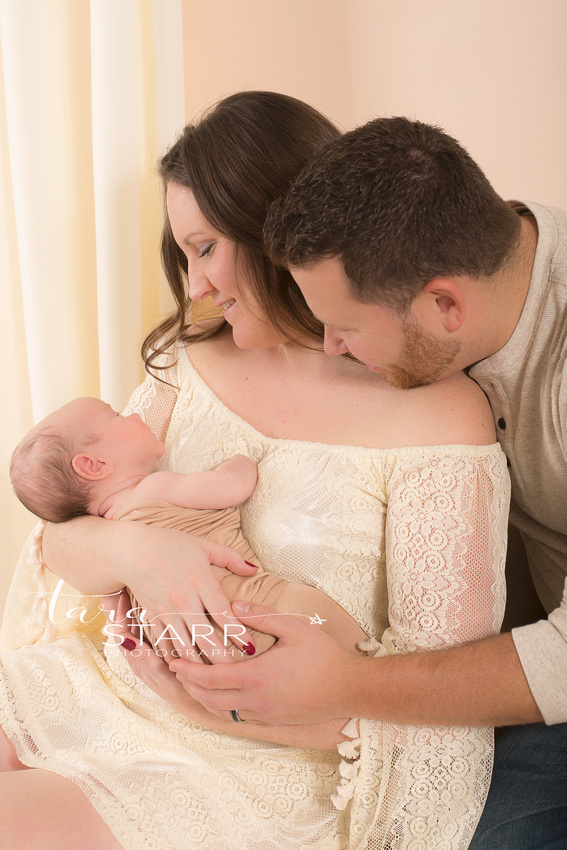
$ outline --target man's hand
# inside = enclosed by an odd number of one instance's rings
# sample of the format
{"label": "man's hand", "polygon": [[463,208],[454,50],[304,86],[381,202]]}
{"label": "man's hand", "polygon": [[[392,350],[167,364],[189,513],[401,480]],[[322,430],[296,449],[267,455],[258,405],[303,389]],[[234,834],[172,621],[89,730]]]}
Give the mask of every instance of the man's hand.
{"label": "man's hand", "polygon": [[265,607],[236,601],[231,608],[239,620],[249,627],[274,635],[278,640],[275,646],[259,657],[237,664],[212,667],[192,664],[180,659],[169,665],[188,693],[210,712],[220,717],[226,717],[226,712],[236,708],[243,720],[272,725],[309,724],[351,716],[348,706],[349,682],[356,678],[359,665],[366,661],[343,650],[336,641],[313,625],[306,624],[301,618],[279,614]]}
{"label": "man's hand", "polygon": [[202,704],[191,697],[164,661],[147,644],[138,644],[136,635],[127,628],[128,595],[124,593],[119,597],[103,599],[104,610],[109,613],[113,611],[117,620],[123,622],[120,635],[123,641],[121,649],[133,672],[151,689],[187,718],[210,729],[236,736],[293,746],[325,750],[332,749],[345,740],[342,730],[347,722],[347,718],[301,726],[269,726],[252,723],[235,723],[228,711],[213,714],[207,711]]}

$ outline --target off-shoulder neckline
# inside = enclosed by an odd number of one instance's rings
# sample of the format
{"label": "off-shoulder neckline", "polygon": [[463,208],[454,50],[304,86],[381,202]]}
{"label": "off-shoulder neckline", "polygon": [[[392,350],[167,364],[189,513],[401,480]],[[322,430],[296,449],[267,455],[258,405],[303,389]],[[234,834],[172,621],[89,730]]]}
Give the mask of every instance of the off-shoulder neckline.
{"label": "off-shoulder neckline", "polygon": [[185,367],[201,390],[217,407],[223,411],[228,419],[232,419],[244,431],[261,443],[268,443],[273,446],[300,446],[311,447],[328,451],[343,451],[349,454],[369,454],[382,458],[386,455],[395,454],[397,457],[401,455],[445,454],[449,455],[464,454],[475,455],[501,453],[502,449],[498,442],[483,445],[467,444],[453,444],[406,446],[383,448],[332,443],[269,436],[260,431],[228,407],[214,392],[202,377],[190,359],[186,345],[179,344]]}

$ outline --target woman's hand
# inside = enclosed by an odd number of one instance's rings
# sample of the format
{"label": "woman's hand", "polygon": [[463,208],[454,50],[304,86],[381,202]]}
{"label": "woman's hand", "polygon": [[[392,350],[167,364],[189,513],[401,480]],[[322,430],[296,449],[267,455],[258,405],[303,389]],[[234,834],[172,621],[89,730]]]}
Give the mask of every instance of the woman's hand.
{"label": "woman's hand", "polygon": [[[83,593],[98,595],[113,593],[128,585],[153,629],[154,641],[162,647],[176,650],[179,657],[202,662],[201,652],[206,653],[213,663],[233,662],[232,655],[225,646],[224,633],[240,647],[251,642],[251,636],[232,614],[229,601],[212,572],[210,565],[226,568],[239,575],[253,575],[256,568],[248,565],[234,550],[179,531],[159,528],[135,522],[117,521],[88,517],[60,525],[66,528],[47,527],[48,534],[44,541],[44,557],[49,568]],[[215,632],[205,612],[209,613],[220,629],[220,638]]]}
{"label": "woman's hand", "polygon": [[[211,663],[231,663],[235,660],[227,645],[236,638],[240,647],[253,642],[251,636],[232,613],[230,603],[210,568],[211,563],[241,575],[253,575],[256,569],[248,565],[234,550],[182,532],[168,532],[166,549],[160,535],[159,548],[144,554],[144,559],[127,575],[127,586],[131,589],[144,612],[144,621],[151,624],[154,644],[190,661],[202,661],[204,654]],[[217,623],[220,629],[220,635],[214,630],[209,617]]]}

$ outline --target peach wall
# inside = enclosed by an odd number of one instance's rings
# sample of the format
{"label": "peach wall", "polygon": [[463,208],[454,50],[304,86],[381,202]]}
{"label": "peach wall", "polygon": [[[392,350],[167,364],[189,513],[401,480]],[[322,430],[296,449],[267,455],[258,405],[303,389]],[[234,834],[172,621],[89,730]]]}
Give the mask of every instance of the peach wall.
{"label": "peach wall", "polygon": [[567,32],[567,4],[561,0],[426,0],[354,0],[350,5],[352,103],[357,122],[376,114],[405,114],[442,125],[465,145],[503,196],[527,198],[567,208],[567,54],[564,43]]}
{"label": "peach wall", "polygon": [[187,113],[189,118],[225,94],[240,89],[262,88],[282,91],[307,100],[347,128],[377,115],[404,114],[441,124],[467,147],[497,188],[505,197],[521,197],[567,207],[567,62],[564,37],[567,32],[567,4],[562,0],[401,0],[217,0],[184,0],[184,37]]}
{"label": "peach wall", "polygon": [[205,107],[227,94],[243,89],[263,89],[282,92],[306,100],[347,128],[354,121],[349,74],[350,63],[348,33],[350,1],[345,0],[219,0],[183,0],[185,75],[185,86],[188,119],[196,115]]}

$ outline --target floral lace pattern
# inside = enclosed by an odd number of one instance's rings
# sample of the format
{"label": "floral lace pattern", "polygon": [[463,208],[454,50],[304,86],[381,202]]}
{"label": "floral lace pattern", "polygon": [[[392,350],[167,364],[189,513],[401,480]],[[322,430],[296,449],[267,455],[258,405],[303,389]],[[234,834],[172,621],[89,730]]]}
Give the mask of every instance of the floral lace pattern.
{"label": "floral lace pattern", "polygon": [[[104,647],[98,603],[62,584],[50,622],[48,598],[59,582],[40,564],[38,529],[25,548],[10,595],[3,629],[0,674],[0,721],[26,765],[44,766],[78,783],[126,849],[275,850],[284,847],[336,850],[466,850],[490,784],[492,733],[488,729],[412,727],[353,719],[340,754],[285,747],[219,734],[187,721],[134,677],[119,651]],[[239,451],[258,463],[260,483],[242,510],[243,531],[267,568],[288,578],[318,586],[345,607],[371,637],[365,651],[380,655],[445,646],[497,632],[503,611],[503,571],[509,488],[505,457],[497,445],[379,450],[266,438],[225,407],[197,375],[182,350],[171,372],[180,394],[149,378],[130,402],[159,434],[169,424],[163,465],[185,472],[213,467]],[[86,615],[69,619],[68,593]]]}

